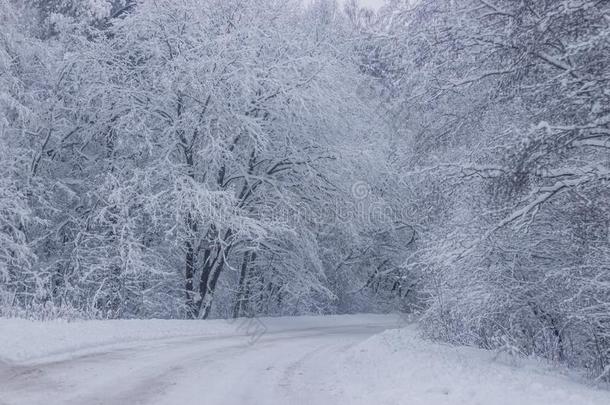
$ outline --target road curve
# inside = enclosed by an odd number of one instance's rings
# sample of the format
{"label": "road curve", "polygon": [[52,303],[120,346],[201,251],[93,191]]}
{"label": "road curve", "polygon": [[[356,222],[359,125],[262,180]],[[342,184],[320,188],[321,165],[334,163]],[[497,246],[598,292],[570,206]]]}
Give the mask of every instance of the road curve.
{"label": "road curve", "polygon": [[0,367],[0,405],[83,405],[164,404],[171,405],[326,404],[341,403],[345,393],[337,382],[336,366],[341,353],[374,334],[397,326],[396,322],[388,319],[387,324],[379,323],[339,326],[311,326],[300,328],[294,322],[288,329],[276,328],[252,340],[251,336],[195,337],[150,341],[66,360],[36,365]]}

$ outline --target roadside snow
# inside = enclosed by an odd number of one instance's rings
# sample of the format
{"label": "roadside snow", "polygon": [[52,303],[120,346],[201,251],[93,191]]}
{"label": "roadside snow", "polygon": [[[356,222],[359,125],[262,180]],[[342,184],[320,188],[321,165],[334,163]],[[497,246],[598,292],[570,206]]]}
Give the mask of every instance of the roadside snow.
{"label": "roadside snow", "polygon": [[373,404],[377,405],[407,403],[411,405],[459,405],[610,405],[610,391],[589,386],[561,373],[550,365],[530,359],[518,359],[500,358],[493,352],[472,348],[436,344],[419,338],[414,325],[403,329],[389,330],[373,337],[350,349],[341,361],[340,373],[341,385],[348,387],[344,390],[348,395],[344,403],[353,404]]}
{"label": "roadside snow", "polygon": [[588,385],[542,361],[498,357],[495,353],[478,349],[437,344],[420,338],[414,324],[406,326],[398,317],[372,315],[299,317],[199,321],[137,320],[69,322],[36,322],[14,319],[0,319],[0,362],[9,363],[0,366],[0,404],[47,405],[49,396],[58,404],[83,404],[92,403],[113,405],[129,403],[166,404],[199,404],[203,394],[210,405],[277,403],[295,403],[363,405],[610,405],[610,391]]}
{"label": "roadside snow", "polygon": [[311,327],[357,326],[365,322],[372,324],[387,325],[389,316],[379,315],[344,315],[342,316],[312,316],[265,318],[244,318],[228,320],[118,320],[96,321],[45,321],[47,322],[0,318],[0,363],[15,364],[24,364],[66,360],[71,358],[110,350],[116,347],[126,347],[136,345],[140,342],[176,338],[197,337],[243,336],[252,344],[267,332],[286,331],[292,328],[301,330]]}

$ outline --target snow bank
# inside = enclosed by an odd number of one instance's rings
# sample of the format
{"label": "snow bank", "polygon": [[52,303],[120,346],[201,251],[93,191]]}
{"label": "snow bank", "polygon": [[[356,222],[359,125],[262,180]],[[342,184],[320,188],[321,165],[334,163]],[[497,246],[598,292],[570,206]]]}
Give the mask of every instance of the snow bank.
{"label": "snow bank", "polygon": [[342,383],[349,387],[350,400],[345,402],[352,404],[368,403],[373,392],[376,405],[406,403],[413,405],[469,404],[474,405],[610,405],[610,391],[588,386],[565,373],[561,373],[547,363],[528,359],[512,359],[499,357],[496,353],[479,349],[436,344],[419,338],[416,329],[411,326],[405,329],[390,330],[373,337],[351,349],[345,354],[340,370]]}
{"label": "snow bank", "polygon": [[364,321],[383,325],[388,323],[388,316],[380,315],[346,315],[319,317],[313,316],[266,318],[243,318],[235,320],[124,320],[90,321],[76,321],[70,322],[58,320],[45,322],[20,319],[8,319],[0,318],[0,362],[9,363],[39,363],[61,360],[107,350],[117,347],[127,347],[143,341],[177,338],[200,337],[245,336],[247,342],[252,343],[266,333],[285,332],[291,330],[305,330],[312,328],[359,325]]}

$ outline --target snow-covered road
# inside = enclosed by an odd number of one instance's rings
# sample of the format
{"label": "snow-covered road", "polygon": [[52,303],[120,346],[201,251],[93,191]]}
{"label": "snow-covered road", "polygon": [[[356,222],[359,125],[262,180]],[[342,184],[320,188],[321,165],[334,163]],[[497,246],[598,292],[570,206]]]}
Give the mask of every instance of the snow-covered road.
{"label": "snow-covered road", "polygon": [[387,328],[396,327],[395,318],[387,318],[386,322],[363,322],[357,325],[332,326],[323,321],[317,326],[286,323],[284,328],[276,325],[253,342],[252,337],[237,331],[235,336],[173,338],[150,341],[139,344],[116,345],[110,350],[87,354],[73,358],[23,366],[0,366],[0,403],[14,405],[41,404],[161,404],[202,405],[225,404],[280,404],[330,404],[334,395],[341,394],[329,383],[333,380],[332,369],[337,355],[366,338]]}
{"label": "snow-covered road", "polygon": [[[23,351],[20,355],[0,346],[0,405],[59,404],[89,405],[100,404],[261,405],[265,404],[368,405],[404,403],[414,405],[466,404],[471,405],[568,405],[606,405],[610,403],[610,392],[579,383],[543,364],[527,360],[515,365],[500,359],[493,353],[471,348],[459,348],[431,343],[419,338],[414,327],[388,331],[370,338],[373,334],[403,326],[396,317],[363,315],[343,317],[312,317],[264,319],[257,329],[248,324],[230,324],[214,321],[194,323],[186,321],[118,321],[78,323],[59,325],[0,320],[0,330],[18,338],[0,338],[0,342]],[[31,333],[35,330],[46,330],[46,336]],[[11,353],[23,360],[10,362]],[[24,361],[26,350],[31,358]]]}

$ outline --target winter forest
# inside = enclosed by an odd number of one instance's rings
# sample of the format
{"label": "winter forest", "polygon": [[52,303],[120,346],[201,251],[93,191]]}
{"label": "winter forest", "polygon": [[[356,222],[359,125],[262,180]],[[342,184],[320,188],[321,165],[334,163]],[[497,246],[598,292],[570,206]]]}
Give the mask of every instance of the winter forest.
{"label": "winter forest", "polygon": [[0,0],[0,317],[36,319],[198,319],[400,312],[415,317],[424,337],[436,341],[539,357],[586,374],[597,381],[610,380],[610,0],[390,0],[371,10],[354,1],[305,0]]}

